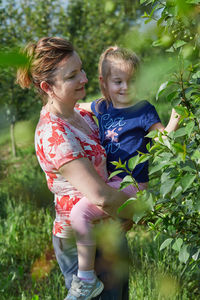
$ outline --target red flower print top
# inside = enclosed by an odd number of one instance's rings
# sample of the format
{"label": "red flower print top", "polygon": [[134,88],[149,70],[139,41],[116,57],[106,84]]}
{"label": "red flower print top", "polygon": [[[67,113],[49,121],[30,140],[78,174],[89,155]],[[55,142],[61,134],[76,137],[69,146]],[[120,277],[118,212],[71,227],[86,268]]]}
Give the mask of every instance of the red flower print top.
{"label": "red flower print top", "polygon": [[90,113],[77,107],[75,109],[88,124],[93,134],[85,134],[63,119],[47,111],[44,106],[41,111],[40,117],[35,134],[35,147],[38,160],[41,167],[45,173],[49,189],[54,195],[54,199],[56,214],[53,230],[53,234],[59,237],[67,237],[71,231],[69,219],[70,212],[72,208],[83,196],[80,192],[73,187],[58,171],[61,166],[72,160],[84,157],[88,158],[93,163],[94,167],[100,176],[106,181],[108,177],[106,167],[106,154],[104,149],[100,144],[98,133],[98,128]]}

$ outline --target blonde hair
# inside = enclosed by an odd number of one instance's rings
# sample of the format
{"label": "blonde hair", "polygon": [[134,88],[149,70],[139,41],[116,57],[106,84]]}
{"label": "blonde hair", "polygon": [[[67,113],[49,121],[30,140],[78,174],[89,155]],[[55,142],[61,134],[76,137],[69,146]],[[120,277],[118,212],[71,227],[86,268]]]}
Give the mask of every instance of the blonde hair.
{"label": "blonde hair", "polygon": [[43,37],[36,43],[30,43],[24,48],[23,52],[28,59],[28,63],[24,66],[19,68],[17,72],[17,78],[16,82],[23,88],[29,88],[33,84],[42,96],[46,96],[46,93],[41,89],[40,84],[43,80],[50,84],[54,84],[54,78],[55,72],[60,61],[61,61],[66,57],[72,55],[74,50],[73,45],[68,41],[62,38],[58,37]]}
{"label": "blonde hair", "polygon": [[[111,60],[121,60],[125,62],[129,65],[130,65],[131,69],[134,70],[134,74],[138,71],[140,63],[140,61],[137,55],[133,52],[127,49],[118,47],[119,46],[110,46],[101,54],[98,67],[99,75],[103,79],[104,83],[106,82],[111,72]],[[108,105],[111,100],[103,84],[100,79],[100,88],[104,98],[99,99],[98,104],[102,101],[106,101]]]}

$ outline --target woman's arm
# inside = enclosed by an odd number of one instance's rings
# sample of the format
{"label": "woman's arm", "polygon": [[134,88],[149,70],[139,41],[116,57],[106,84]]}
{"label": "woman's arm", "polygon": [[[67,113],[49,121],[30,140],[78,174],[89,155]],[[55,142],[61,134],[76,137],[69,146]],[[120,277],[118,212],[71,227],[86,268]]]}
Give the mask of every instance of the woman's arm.
{"label": "woman's arm", "polygon": [[79,107],[86,110],[87,111],[93,114],[94,114],[92,110],[91,111],[91,106],[92,102],[88,102],[86,103],[78,103]]}
{"label": "woman's arm", "polygon": [[128,204],[129,209],[123,209],[119,215],[117,212],[117,210],[129,197],[122,192],[117,191],[117,190],[112,188],[104,182],[104,181],[98,174],[94,168],[91,162],[86,158],[80,158],[71,161],[63,165],[59,170],[60,174],[68,181],[79,191],[86,197],[94,204],[112,216],[124,218],[128,219],[132,219],[133,212]]}
{"label": "woman's arm", "polygon": [[148,131],[156,130],[156,129],[160,131],[164,131],[164,130],[168,132],[169,133],[173,131],[177,130],[179,121],[180,120],[180,116],[177,112],[176,114],[175,108],[174,110],[173,108],[171,114],[170,119],[166,127],[163,126],[160,122],[158,123],[153,124],[149,129]]}

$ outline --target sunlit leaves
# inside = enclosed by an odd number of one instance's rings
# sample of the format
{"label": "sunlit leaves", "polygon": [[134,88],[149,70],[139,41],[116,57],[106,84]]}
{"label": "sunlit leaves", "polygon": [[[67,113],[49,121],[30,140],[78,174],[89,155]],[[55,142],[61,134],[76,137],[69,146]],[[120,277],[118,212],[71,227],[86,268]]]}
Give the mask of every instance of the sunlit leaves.
{"label": "sunlit leaves", "polygon": [[[149,222],[149,228],[157,233],[163,231],[166,235],[166,239],[161,246],[161,250],[169,246],[178,253],[180,262],[186,264],[190,259],[190,263],[199,262],[200,251],[196,251],[200,247],[198,234],[200,226],[199,209],[200,205],[199,201],[200,167],[200,151],[198,150],[200,142],[200,123],[199,102],[200,97],[199,84],[200,80],[199,61],[199,28],[199,10],[197,6],[200,2],[194,0],[182,1],[178,0],[164,1],[152,1],[140,1],[144,4],[152,5],[152,10],[143,16],[149,22],[151,18],[157,25],[157,37],[153,42],[153,46],[160,50],[167,51],[169,56],[175,56],[177,60],[177,68],[165,80],[161,81],[157,89],[156,100],[162,100],[164,99],[170,102],[180,116],[179,125],[179,129],[173,133],[169,133],[167,138],[158,132],[152,132],[147,136],[153,139],[153,144],[149,150],[151,157],[150,172],[150,176],[156,182],[155,189],[152,193],[157,196],[157,202],[160,206],[158,210],[154,210],[154,222]],[[163,6],[162,10],[158,14],[154,9],[158,3]],[[169,80],[173,82],[169,86],[167,83]],[[158,186],[160,187],[159,193]]]}
{"label": "sunlit leaves", "polygon": [[134,170],[134,169],[138,163],[140,158],[138,154],[137,156],[135,156],[130,159],[129,159],[128,163],[128,167],[130,170]]}
{"label": "sunlit leaves", "polygon": [[162,250],[170,245],[173,240],[172,238],[170,238],[166,239],[162,244],[161,243],[160,250]]}
{"label": "sunlit leaves", "polygon": [[172,247],[174,250],[179,252],[181,247],[183,243],[183,240],[181,238],[177,238],[179,239],[176,239]]}
{"label": "sunlit leaves", "polygon": [[169,179],[165,181],[161,186],[160,192],[163,197],[163,199],[166,195],[167,194],[171,191],[173,186],[175,183],[175,179]]}
{"label": "sunlit leaves", "polygon": [[181,184],[183,189],[183,192],[187,190],[192,184],[196,177],[196,175],[186,174],[186,176],[185,174],[181,180]]}
{"label": "sunlit leaves", "polygon": [[190,254],[188,250],[188,247],[185,243],[181,248],[179,254],[179,258],[180,262],[186,263],[188,261]]}

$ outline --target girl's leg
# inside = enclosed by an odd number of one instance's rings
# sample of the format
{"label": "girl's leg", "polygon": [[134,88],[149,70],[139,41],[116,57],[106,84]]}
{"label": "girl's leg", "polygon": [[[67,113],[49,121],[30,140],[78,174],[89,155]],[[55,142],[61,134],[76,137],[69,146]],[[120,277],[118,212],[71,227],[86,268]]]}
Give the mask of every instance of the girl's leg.
{"label": "girl's leg", "polygon": [[[102,293],[98,296],[93,299],[98,300],[128,300],[128,263],[127,266],[127,270],[126,274],[123,279],[119,280],[113,279],[113,267],[112,269],[113,262],[107,262],[110,260],[105,258],[102,252],[97,249],[95,264],[96,265],[95,269],[98,276],[102,281],[104,283],[105,287]],[[78,261],[75,240],[72,243],[71,239],[66,239],[53,236],[53,244],[57,260],[65,279],[65,283],[68,291],[71,285],[73,274],[77,274],[78,266]],[[124,235],[122,239],[122,244],[121,255],[124,257],[120,259],[128,258],[128,253],[127,242]]]}
{"label": "girl's leg", "polygon": [[[71,212],[70,216],[72,227],[75,232],[77,243],[78,256],[79,270],[84,271],[92,270],[94,268],[95,250],[95,241],[93,235],[93,231],[92,229],[93,225],[92,221],[98,220],[109,217],[109,215],[105,213],[94,205],[88,199],[84,197],[74,206]],[[130,185],[122,191],[131,197],[135,195],[137,191],[135,187]],[[118,177],[114,177],[113,180],[108,183],[111,187],[118,189],[120,186],[121,179]],[[144,189],[147,187],[146,183],[139,184],[140,189]]]}
{"label": "girl's leg", "polygon": [[[118,253],[116,261],[116,250],[110,244],[111,254],[109,256],[104,253],[103,249],[98,249],[97,247],[97,252],[95,262],[95,269],[98,277],[104,284],[104,289],[102,293],[97,297],[93,300],[129,300],[129,267],[131,263],[129,260],[129,252],[128,245],[125,233],[121,233],[121,236],[119,233],[118,237],[120,240],[120,246],[117,250]],[[121,267],[123,264],[123,272],[121,272],[122,268]],[[119,268],[120,272],[116,272]]]}
{"label": "girl's leg", "polygon": [[99,209],[86,198],[84,197],[74,206],[71,212],[70,217],[72,227],[75,233],[77,243],[78,259],[79,271],[88,271],[94,269],[94,263],[96,250],[96,246],[92,228],[93,228],[92,222],[98,219],[103,218],[107,216],[103,211]]}

